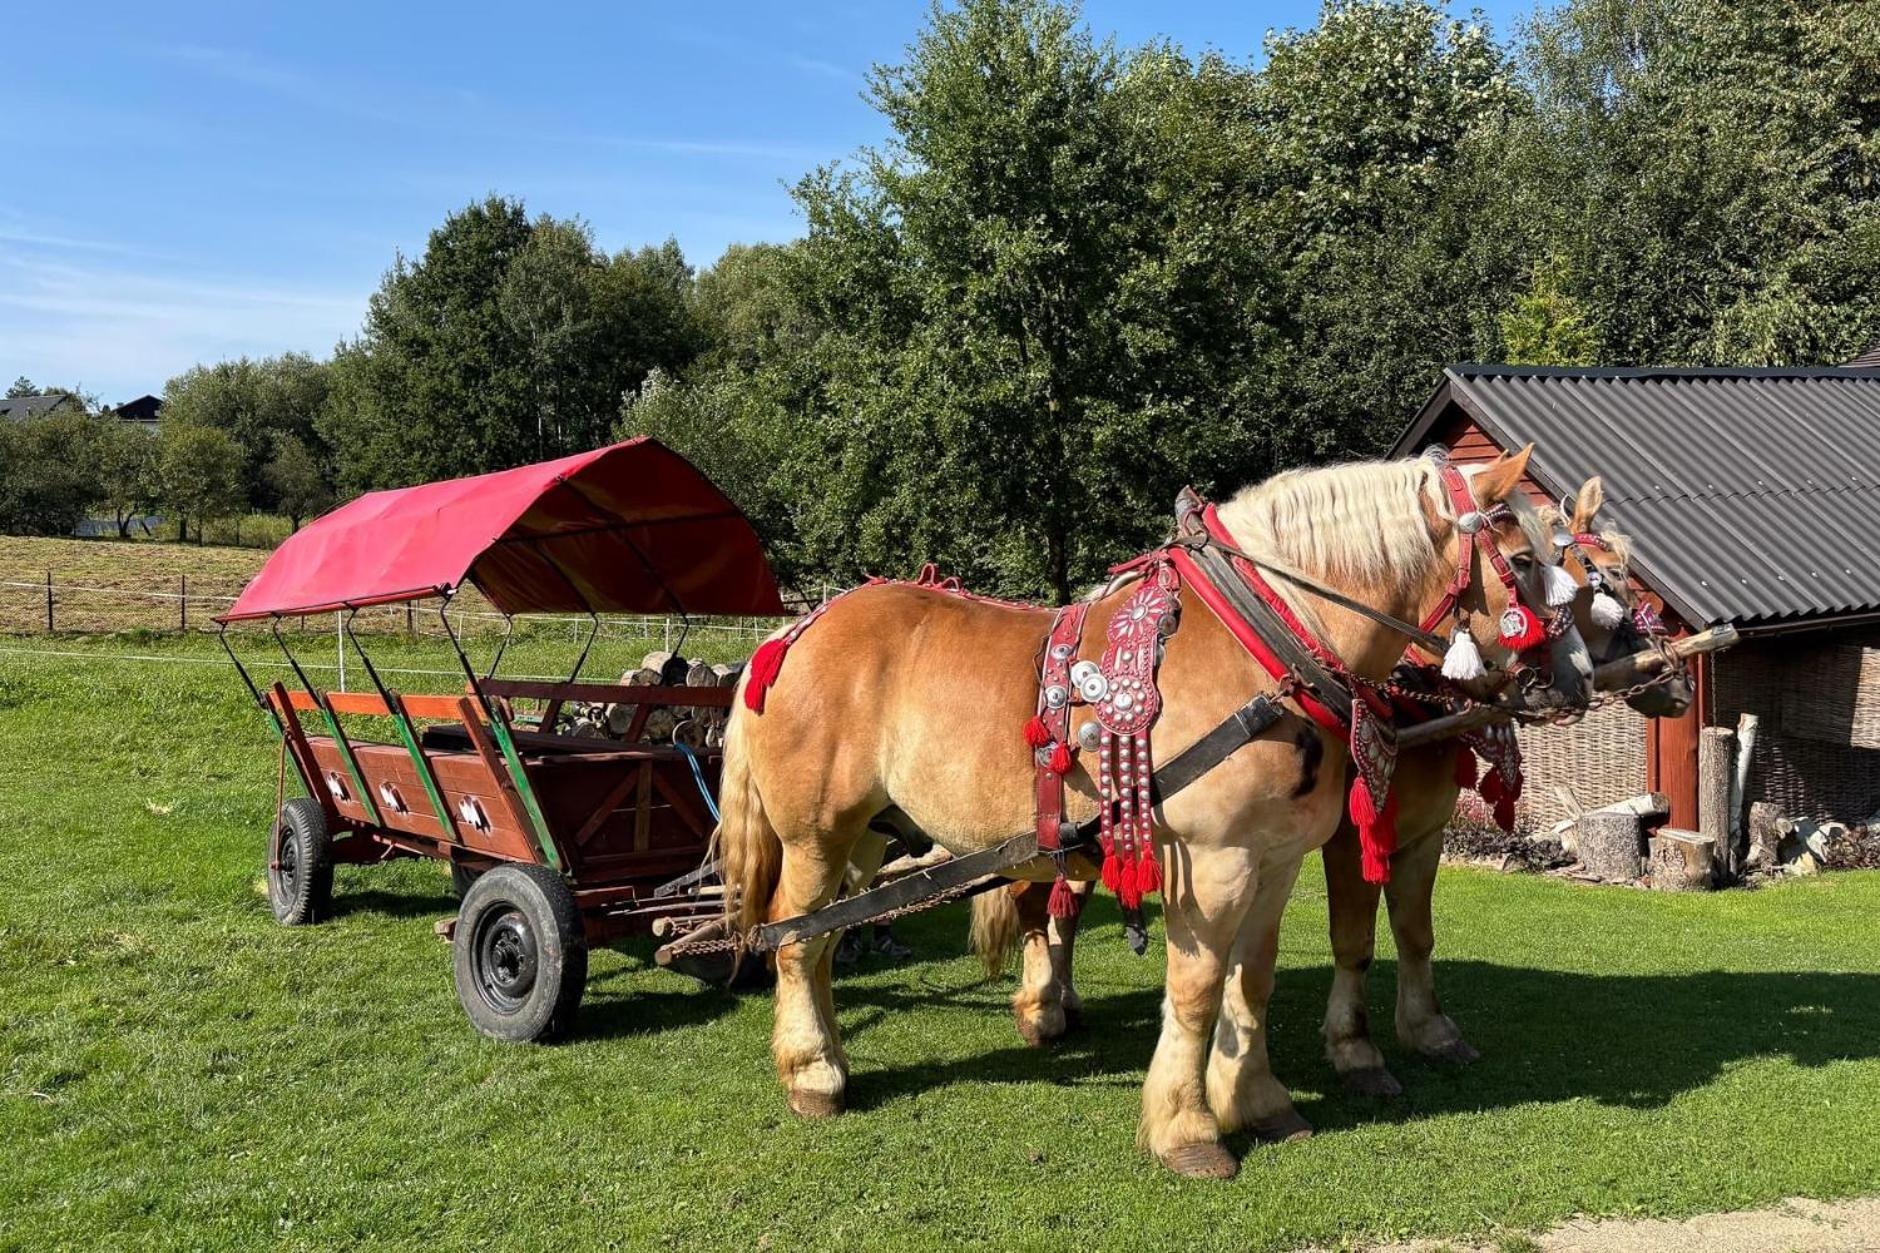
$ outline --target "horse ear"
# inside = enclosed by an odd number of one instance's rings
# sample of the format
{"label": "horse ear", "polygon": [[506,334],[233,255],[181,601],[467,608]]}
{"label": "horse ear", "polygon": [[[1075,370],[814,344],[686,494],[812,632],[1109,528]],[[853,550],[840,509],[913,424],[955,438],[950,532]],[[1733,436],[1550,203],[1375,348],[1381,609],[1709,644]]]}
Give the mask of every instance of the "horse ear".
{"label": "horse ear", "polygon": [[1472,478],[1472,490],[1478,506],[1485,508],[1508,499],[1519,487],[1533,449],[1531,442],[1516,453],[1501,455]]}
{"label": "horse ear", "polygon": [[1595,475],[1587,480],[1577,495],[1571,517],[1570,527],[1575,533],[1584,534],[1593,532],[1595,519],[1603,504],[1603,483],[1600,476]]}

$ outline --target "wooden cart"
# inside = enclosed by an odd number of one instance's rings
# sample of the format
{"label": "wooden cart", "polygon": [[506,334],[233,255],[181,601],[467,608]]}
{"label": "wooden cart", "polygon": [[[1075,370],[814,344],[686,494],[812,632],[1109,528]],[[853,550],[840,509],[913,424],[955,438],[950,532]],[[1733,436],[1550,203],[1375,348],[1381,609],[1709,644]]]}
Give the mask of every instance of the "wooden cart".
{"label": "wooden cart", "polygon": [[[756,536],[742,514],[688,463],[652,440],[637,440],[554,462],[360,498],[310,524],[280,547],[221,623],[254,620],[268,620],[299,685],[258,686],[231,647],[229,656],[281,739],[281,751],[306,795],[282,803],[269,840],[268,895],[277,919],[290,926],[317,922],[330,911],[333,866],[418,855],[447,861],[463,898],[452,938],[458,999],[481,1032],[509,1040],[545,1039],[567,1031],[582,999],[589,945],[720,908],[706,863],[721,752],[715,748],[637,742],[651,711],[663,707],[691,713],[729,707],[730,687],[636,686],[581,682],[534,682],[476,674],[444,610],[460,586],[471,582],[500,613],[577,613],[636,613],[778,615],[783,609]],[[433,599],[466,681],[448,694],[406,694],[386,685],[351,625],[360,607]],[[281,618],[337,611],[373,691],[326,691],[313,683],[278,629]],[[567,702],[603,702],[635,710],[623,741],[557,734],[557,711]]]}

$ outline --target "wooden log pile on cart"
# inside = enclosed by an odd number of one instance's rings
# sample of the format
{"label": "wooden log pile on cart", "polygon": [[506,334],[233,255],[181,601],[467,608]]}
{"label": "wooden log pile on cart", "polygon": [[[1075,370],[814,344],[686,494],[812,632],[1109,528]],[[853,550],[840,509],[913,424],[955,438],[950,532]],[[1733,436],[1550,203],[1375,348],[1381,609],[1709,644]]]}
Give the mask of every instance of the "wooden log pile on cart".
{"label": "wooden log pile on cart", "polygon": [[[716,749],[722,748],[730,709],[717,705],[655,707],[635,728],[636,705],[628,702],[568,702],[559,706],[556,726],[542,728],[574,737]],[[618,685],[633,688],[729,688],[735,685],[745,663],[717,664],[687,659],[671,651],[648,652],[639,667],[623,672]]]}

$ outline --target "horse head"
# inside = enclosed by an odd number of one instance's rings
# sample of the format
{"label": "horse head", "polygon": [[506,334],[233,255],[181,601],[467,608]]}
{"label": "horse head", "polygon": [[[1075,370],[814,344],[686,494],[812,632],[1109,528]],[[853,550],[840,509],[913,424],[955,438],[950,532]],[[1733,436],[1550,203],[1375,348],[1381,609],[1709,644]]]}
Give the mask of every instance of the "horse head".
{"label": "horse head", "polygon": [[1483,700],[1517,681],[1529,706],[1553,709],[1584,707],[1592,695],[1592,656],[1567,607],[1578,588],[1566,581],[1544,517],[1528,502],[1521,485],[1532,451],[1532,444],[1483,465],[1454,470],[1439,459],[1434,464],[1442,505],[1427,512],[1432,545],[1440,555],[1423,603],[1423,627],[1448,641],[1448,650],[1438,658],[1445,675],[1470,695]]}
{"label": "horse head", "polygon": [[[1597,528],[1597,516],[1604,504],[1603,483],[1597,474],[1586,481],[1572,499],[1562,502],[1558,520],[1562,529],[1554,536],[1562,565],[1582,588],[1574,603],[1575,620],[1596,664],[1615,660],[1646,648],[1657,618],[1629,581],[1630,541],[1619,532]],[[1679,667],[1668,680],[1627,697],[1627,705],[1646,717],[1675,717],[1686,711],[1695,695],[1688,672]]]}

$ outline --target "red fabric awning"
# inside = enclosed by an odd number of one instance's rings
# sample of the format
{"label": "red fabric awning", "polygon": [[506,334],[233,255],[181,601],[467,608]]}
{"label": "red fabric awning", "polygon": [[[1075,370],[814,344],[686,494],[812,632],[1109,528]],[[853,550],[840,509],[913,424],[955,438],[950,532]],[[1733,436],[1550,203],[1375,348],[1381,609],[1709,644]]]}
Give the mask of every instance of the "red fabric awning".
{"label": "red fabric awning", "polygon": [[675,612],[733,615],[775,615],[783,612],[776,585],[751,524],[730,500],[685,459],[648,437],[556,460],[478,476],[367,494],[317,519],[283,542],[222,621],[324,611],[423,598],[455,591],[467,578],[501,612]]}

